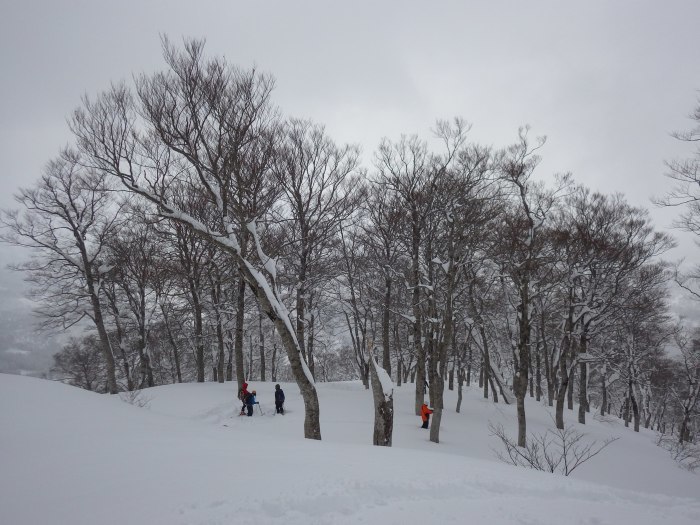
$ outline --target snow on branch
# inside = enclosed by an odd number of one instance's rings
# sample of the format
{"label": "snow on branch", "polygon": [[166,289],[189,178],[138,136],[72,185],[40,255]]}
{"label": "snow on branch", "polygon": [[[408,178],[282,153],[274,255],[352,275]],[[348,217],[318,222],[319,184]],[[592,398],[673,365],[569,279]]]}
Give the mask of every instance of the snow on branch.
{"label": "snow on branch", "polygon": [[378,379],[382,389],[384,396],[386,400],[390,400],[393,396],[394,383],[385,369],[379,366],[374,356],[370,354],[370,361],[375,370]]}
{"label": "snow on branch", "polygon": [[255,219],[247,224],[248,231],[252,234],[256,248],[258,256],[264,268],[272,278],[273,282],[273,286],[276,286],[277,280],[277,260],[266,255],[263,250],[260,241],[257,229],[257,224]]}

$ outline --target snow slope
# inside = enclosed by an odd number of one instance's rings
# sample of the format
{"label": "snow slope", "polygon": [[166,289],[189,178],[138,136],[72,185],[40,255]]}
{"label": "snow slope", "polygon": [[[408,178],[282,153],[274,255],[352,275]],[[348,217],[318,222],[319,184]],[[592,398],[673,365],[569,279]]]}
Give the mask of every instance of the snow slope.
{"label": "snow slope", "polygon": [[[143,391],[149,406],[142,408],[122,402],[118,396],[103,396],[48,381],[0,374],[0,523],[10,525],[37,524],[320,524],[467,523],[485,520],[493,524],[700,524],[700,477],[677,468],[664,451],[654,445],[652,433],[634,434],[617,423],[593,422],[583,430],[598,440],[614,434],[624,436],[570,478],[509,467],[495,460],[489,447],[497,445],[488,435],[487,421],[501,422],[514,431],[513,409],[481,400],[477,390],[467,390],[461,414],[454,413],[455,392],[447,392],[448,411],[443,415],[442,444],[432,444],[412,412],[412,387],[397,388],[394,448],[372,447],[372,398],[358,383],[318,384],[323,442],[313,442],[302,438],[303,408],[297,386],[284,383],[287,415],[274,416],[273,385],[253,382],[265,416],[239,417],[234,384],[189,384],[165,386]],[[548,421],[548,409],[532,402],[527,407],[533,431],[543,430]]]}

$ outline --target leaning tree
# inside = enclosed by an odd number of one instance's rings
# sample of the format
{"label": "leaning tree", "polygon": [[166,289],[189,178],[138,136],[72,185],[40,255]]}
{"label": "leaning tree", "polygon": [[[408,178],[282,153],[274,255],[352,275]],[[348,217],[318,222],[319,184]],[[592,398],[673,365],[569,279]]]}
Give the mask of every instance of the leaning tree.
{"label": "leaning tree", "polygon": [[[305,404],[305,438],[320,439],[319,406],[315,384],[301,352],[299,343],[277,285],[277,262],[266,255],[257,230],[257,220],[271,203],[267,196],[275,192],[271,170],[279,139],[277,114],[270,100],[273,83],[271,78],[254,70],[242,70],[219,58],[205,59],[203,41],[187,40],[182,50],[163,40],[164,55],[168,68],[165,72],[138,77],[135,97],[124,85],[117,85],[94,99],[86,97],[69,122],[80,149],[95,169],[117,178],[128,191],[153,203],[162,217],[175,221],[220,247],[230,255],[265,313],[275,323]],[[184,185],[206,202],[206,215],[202,217],[179,208],[172,188]],[[245,241],[251,242],[252,249],[246,250]]]}

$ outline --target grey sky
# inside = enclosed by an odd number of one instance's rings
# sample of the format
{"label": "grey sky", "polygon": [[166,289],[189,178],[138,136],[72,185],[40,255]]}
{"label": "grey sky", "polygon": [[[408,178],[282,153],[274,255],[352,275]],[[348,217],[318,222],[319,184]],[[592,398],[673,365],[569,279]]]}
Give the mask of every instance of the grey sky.
{"label": "grey sky", "polygon": [[[549,136],[539,173],[541,177],[571,170],[576,180],[605,193],[623,192],[634,205],[650,206],[648,197],[665,191],[663,159],[690,154],[690,149],[673,141],[668,132],[689,127],[687,116],[695,104],[700,86],[700,1],[540,1],[438,2],[220,1],[0,1],[0,179],[2,208],[13,205],[11,195],[19,185],[29,185],[38,177],[45,162],[70,140],[64,120],[85,93],[91,94],[135,73],[161,68],[159,33],[166,33],[176,41],[183,36],[206,37],[209,54],[225,55],[230,61],[246,67],[255,65],[277,77],[275,100],[285,115],[311,118],[325,124],[335,140],[361,143],[367,160],[381,137],[413,132],[427,136],[436,118],[463,117],[473,124],[472,139],[501,147],[515,139],[519,125],[530,124],[534,134]],[[659,227],[668,226],[674,214],[664,210],[651,210]],[[680,235],[682,245],[673,256],[694,254],[692,241]],[[2,247],[1,262],[15,257],[12,249]],[[0,284],[18,278],[0,270]]]}

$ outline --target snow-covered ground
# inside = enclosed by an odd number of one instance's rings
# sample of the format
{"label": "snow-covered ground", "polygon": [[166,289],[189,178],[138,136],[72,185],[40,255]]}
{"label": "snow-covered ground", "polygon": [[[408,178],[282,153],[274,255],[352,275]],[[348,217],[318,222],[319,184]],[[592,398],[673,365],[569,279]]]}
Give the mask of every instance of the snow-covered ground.
{"label": "snow-covered ground", "polygon": [[[358,383],[318,384],[323,442],[303,440],[303,407],[297,386],[284,383],[287,415],[274,416],[273,384],[252,383],[265,414],[239,418],[234,384],[187,384],[159,387],[142,392],[146,407],[131,406],[116,396],[99,395],[49,381],[0,374],[0,523],[9,525],[38,524],[350,524],[476,523],[493,524],[700,524],[700,477],[677,468],[665,451],[655,446],[653,432],[634,433],[617,422],[592,421],[582,429],[592,439],[621,438],[568,478],[504,465],[494,458],[495,438],[489,437],[488,422],[503,423],[509,432],[515,433],[514,409],[482,400],[477,389],[466,390],[461,414],[454,413],[456,393],[447,391],[440,445],[431,443],[412,409],[413,393],[411,384],[395,390],[394,448],[372,447],[372,395]],[[532,401],[527,406],[530,431],[541,432],[550,424],[549,409]]]}

